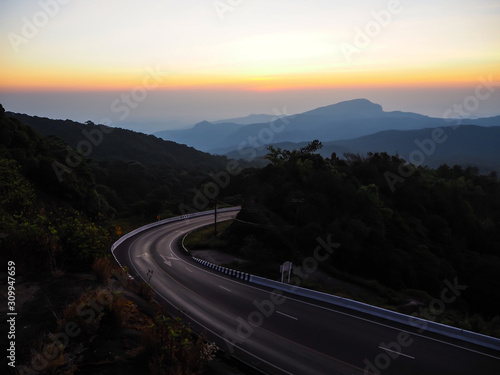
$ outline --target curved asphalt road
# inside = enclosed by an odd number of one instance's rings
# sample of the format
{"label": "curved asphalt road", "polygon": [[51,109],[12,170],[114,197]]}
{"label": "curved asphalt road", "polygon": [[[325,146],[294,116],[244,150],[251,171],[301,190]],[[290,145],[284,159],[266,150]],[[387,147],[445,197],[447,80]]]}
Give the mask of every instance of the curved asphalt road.
{"label": "curved asphalt road", "polygon": [[[152,271],[151,284],[170,310],[181,314],[197,330],[207,332],[209,339],[214,341],[224,350],[268,374],[298,374],[302,375],[323,374],[389,374],[420,375],[467,374],[500,375],[500,352],[487,349],[425,332],[418,333],[416,329],[324,303],[290,295],[286,296],[206,268],[179,249],[183,236],[190,231],[213,222],[213,216],[209,215],[170,223],[144,231],[126,240],[115,249],[115,256],[123,266],[128,266],[130,274],[138,280],[149,281],[148,271]],[[236,212],[218,213],[219,222],[235,217]]]}

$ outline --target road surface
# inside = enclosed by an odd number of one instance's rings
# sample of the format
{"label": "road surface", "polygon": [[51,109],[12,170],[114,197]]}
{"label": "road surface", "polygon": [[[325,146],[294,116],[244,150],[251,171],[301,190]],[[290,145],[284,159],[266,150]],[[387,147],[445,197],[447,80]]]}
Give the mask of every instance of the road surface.
{"label": "road surface", "polygon": [[[144,231],[126,240],[116,248],[115,255],[123,267],[128,265],[130,274],[138,280],[148,281],[152,270],[151,284],[170,311],[183,317],[195,330],[206,331],[209,338],[217,343],[220,348],[267,374],[298,374],[302,375],[323,374],[385,374],[420,375],[467,374],[500,375],[500,352],[423,331],[328,304],[267,289],[210,269],[196,262],[181,250],[180,242],[186,233],[214,222],[213,214],[170,223]],[[235,216],[236,212],[218,213],[218,221],[228,220]]]}

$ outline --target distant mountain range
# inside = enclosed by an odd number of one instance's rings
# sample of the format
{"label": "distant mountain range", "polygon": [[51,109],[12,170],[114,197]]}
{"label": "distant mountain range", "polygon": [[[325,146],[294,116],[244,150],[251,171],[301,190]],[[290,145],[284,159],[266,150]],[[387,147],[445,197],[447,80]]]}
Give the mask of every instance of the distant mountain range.
{"label": "distant mountain range", "polygon": [[243,117],[214,121],[212,121],[213,124],[230,123],[242,125],[246,125],[258,123],[263,123],[272,121],[275,117],[274,115],[264,114],[251,114],[251,115]]}
{"label": "distant mountain range", "polygon": [[[477,166],[483,174],[495,171],[500,174],[500,127],[482,127],[474,125],[463,125],[458,127],[441,127],[443,135],[434,138],[439,142],[433,141],[433,132],[436,128],[403,131],[397,130],[382,131],[374,134],[360,137],[354,139],[323,142],[323,148],[318,151],[323,157],[329,157],[335,152],[340,158],[346,153],[365,155],[370,152],[386,152],[392,155],[398,154],[406,160],[414,163],[436,168],[443,164],[469,166]],[[234,159],[252,157],[256,160],[268,153],[265,147],[255,149],[248,148],[238,151],[228,152],[227,156]],[[284,142],[273,145],[288,150],[299,149],[305,146],[310,142]]]}
{"label": "distant mountain range", "polygon": [[[397,111],[385,112],[381,106],[365,99],[357,99],[319,108],[299,114],[278,119],[274,116],[268,115],[255,115],[243,118],[213,122],[202,121],[190,129],[158,132],[154,134],[162,138],[188,145],[207,152],[223,154],[239,149],[248,147],[252,141],[254,145],[287,142],[303,142],[318,139],[324,143],[338,140],[351,139],[389,130],[415,130],[448,126],[455,123],[441,118],[434,118],[414,113]],[[500,126],[500,116],[490,118],[478,119],[462,119],[460,123],[481,126]],[[267,120],[263,122],[248,123],[254,119]]]}
{"label": "distant mountain range", "polygon": [[[272,115],[251,115],[247,117],[211,122],[204,121],[189,129],[159,132],[154,136],[117,128],[104,136],[97,146],[93,146],[90,158],[98,160],[107,159],[142,163],[145,167],[167,163],[172,168],[180,170],[206,170],[224,166],[228,159],[244,159],[254,164],[263,163],[259,158],[267,153],[267,146],[271,144],[287,149],[297,149],[318,138],[324,146],[319,152],[328,158],[334,151],[340,158],[345,153],[385,152],[402,156],[406,160],[420,163],[434,168],[442,164],[476,165],[483,172],[500,171],[500,116],[480,119],[461,119],[459,127],[453,127],[457,122],[405,112],[384,112],[381,106],[364,99],[357,99],[319,108],[300,114],[278,118]],[[33,127],[43,135],[56,135],[74,148],[82,141],[97,142],[84,136],[99,129],[96,125],[79,123],[68,120],[56,120],[8,112],[6,116],[12,116]],[[429,143],[435,128],[442,128],[444,141]],[[209,152],[223,156],[210,155]],[[266,122],[252,123],[257,120]]]}

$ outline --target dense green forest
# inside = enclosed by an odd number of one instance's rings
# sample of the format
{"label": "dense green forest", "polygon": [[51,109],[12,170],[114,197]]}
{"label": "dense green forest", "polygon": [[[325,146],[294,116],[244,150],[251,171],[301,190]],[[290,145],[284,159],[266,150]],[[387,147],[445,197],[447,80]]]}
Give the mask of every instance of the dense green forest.
{"label": "dense green forest", "polygon": [[[40,258],[26,257],[28,262],[50,264],[53,269],[71,263],[84,267],[101,255],[107,255],[112,240],[117,238],[115,224],[128,228],[177,214],[182,203],[192,202],[193,190],[205,176],[226,166],[228,158],[209,155],[188,147],[143,134],[121,129],[110,128],[89,123],[85,124],[6,113],[0,105],[0,196],[1,234],[8,235],[3,242],[4,255],[19,248],[28,251],[35,247]],[[45,135],[23,122],[19,118],[31,123]],[[92,236],[85,235],[92,232]]]}
{"label": "dense green forest", "polygon": [[32,128],[15,119],[5,117],[4,109],[0,106],[0,211],[1,225],[0,230],[5,238],[2,241],[2,257],[19,259],[20,268],[28,274],[49,269],[54,272],[65,267],[89,267],[94,260],[103,255],[112,242],[112,229],[105,218],[114,211],[103,196],[97,193],[95,179],[87,163],[83,162],[59,181],[53,167],[54,163],[64,164],[67,152],[66,145],[60,140],[53,137],[43,137]]}
{"label": "dense green forest", "polygon": [[[500,184],[495,174],[481,175],[476,168],[443,165],[436,169],[410,167],[399,157],[382,153],[323,157],[317,153],[322,144],[316,141],[298,150],[289,151],[270,147],[267,157],[268,165],[263,168],[241,168],[219,184],[221,192],[216,198],[217,202],[242,203],[243,209],[229,230],[228,243],[234,251],[260,265],[263,270],[289,260],[297,264],[314,253],[317,237],[326,238],[330,235],[341,245],[330,258],[320,264],[321,271],[335,276],[346,275],[376,282],[394,290],[439,297],[445,280],[457,280],[468,288],[453,307],[468,316],[476,315],[493,322],[500,311],[500,282],[496,276],[500,268]],[[26,271],[40,269],[40,264],[51,270],[88,268],[98,258],[109,254],[109,247],[117,237],[115,226],[135,216],[138,224],[181,213],[183,205],[196,208],[193,199],[210,184],[214,184],[214,176],[227,169],[227,158],[210,156],[181,145],[177,156],[177,145],[153,137],[118,129],[111,132],[101,126],[66,123],[51,125],[49,120],[39,120],[52,130],[61,126],[58,134],[73,139],[73,149],[60,138],[52,135],[44,136],[15,118],[6,116],[0,107],[0,207],[2,256],[25,254]],[[95,135],[98,129],[104,136],[94,152],[86,156],[76,151],[84,130]],[[402,178],[401,165],[413,169]],[[204,198],[210,204],[202,207],[209,209],[215,200]]]}
{"label": "dense green forest", "polygon": [[[25,321],[31,334],[25,335],[23,330],[17,334],[17,373],[32,373],[31,366],[41,374],[68,374],[101,371],[108,372],[110,367],[118,368],[121,373],[136,373],[147,367],[153,373],[162,374],[181,373],[204,374],[217,349],[213,344],[206,343],[204,335],[196,335],[178,319],[171,318],[155,300],[149,286],[131,281],[110,256],[111,244],[119,238],[115,226],[133,213],[141,223],[155,220],[165,207],[175,207],[183,198],[181,186],[194,186],[201,171],[215,168],[218,164],[189,164],[183,160],[184,173],[166,161],[148,167],[136,161],[124,160],[102,160],[98,162],[84,156],[55,136],[43,136],[34,129],[15,118],[6,116],[4,109],[0,104],[0,258],[5,265],[9,261],[15,261],[18,321]],[[91,324],[83,320],[77,306],[93,304],[102,292],[113,296],[113,300]],[[77,321],[82,333],[68,343],[54,347],[51,334],[63,334],[65,327]],[[28,302],[20,302],[25,288],[33,290]],[[111,349],[115,353],[113,360],[102,361],[100,356],[106,356]],[[36,354],[43,349],[50,352],[41,359]],[[89,124],[86,129],[91,131],[98,128]],[[120,293],[109,286],[118,284]],[[52,356],[53,349],[60,354]],[[169,181],[169,177],[175,178],[176,182]]]}
{"label": "dense green forest", "polygon": [[[419,290],[439,299],[445,280],[457,280],[468,287],[455,307],[469,316],[479,314],[488,319],[493,319],[500,312],[500,282],[498,278],[500,267],[500,185],[494,173],[488,176],[480,175],[476,168],[444,165],[435,170],[424,167],[415,168],[406,164],[401,158],[383,153],[369,154],[365,156],[350,154],[341,159],[334,154],[326,159],[315,152],[322,146],[316,141],[299,150],[289,151],[271,147],[267,156],[270,164],[261,169],[248,169],[234,179],[225,194],[243,193],[243,209],[227,235],[230,249],[240,249],[238,254],[278,269],[278,264],[290,260],[299,265],[307,257],[313,256],[317,237],[325,238],[329,235],[341,245],[329,259],[320,263],[320,269],[332,275],[344,274],[375,281],[394,290],[409,292]],[[402,163],[413,170],[404,178],[399,175]],[[394,176],[401,177],[394,184]]]}
{"label": "dense green forest", "polygon": [[111,128],[89,122],[83,124],[68,120],[55,120],[22,114],[6,113],[14,121],[20,121],[34,128],[41,134],[53,140],[59,139],[66,143],[60,152],[61,159],[56,172],[60,178],[66,180],[73,165],[85,164],[93,175],[96,190],[110,205],[114,212],[109,214],[124,217],[138,216],[137,223],[154,221],[159,214],[162,218],[177,213],[180,203],[192,201],[192,190],[196,184],[211,171],[216,171],[224,168],[228,162],[226,157],[216,156],[201,152],[187,146],[164,140],[153,136],[118,128]]}
{"label": "dense green forest", "polygon": [[96,160],[108,160],[128,162],[133,161],[137,162],[148,167],[159,165],[165,165],[174,170],[181,171],[202,171],[208,168],[221,167],[226,162],[226,158],[205,153],[184,145],[164,140],[155,136],[124,129],[97,125],[90,121],[84,124],[69,120],[58,120],[22,114],[7,112],[7,116],[18,120],[27,125],[31,126],[44,136],[54,135],[63,140],[71,147],[88,153],[88,158]]}

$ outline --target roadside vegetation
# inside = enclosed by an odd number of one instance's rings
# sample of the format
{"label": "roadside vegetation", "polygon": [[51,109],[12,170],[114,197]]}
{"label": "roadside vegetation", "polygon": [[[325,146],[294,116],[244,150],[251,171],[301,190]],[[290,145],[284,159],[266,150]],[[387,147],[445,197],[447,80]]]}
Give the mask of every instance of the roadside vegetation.
{"label": "roadside vegetation", "polygon": [[184,246],[189,250],[211,249],[212,250],[228,250],[228,238],[227,238],[232,221],[225,221],[217,224],[217,232],[215,231],[215,227],[213,224],[199,229],[192,232],[187,235],[184,240]]}
{"label": "roadside vegetation", "polygon": [[[114,373],[127,374],[148,373],[161,375],[206,374],[208,363],[214,358],[217,348],[214,344],[207,343],[205,337],[194,333],[178,319],[171,316],[154,299],[153,291],[148,285],[133,283],[111,257],[110,248],[120,235],[147,221],[156,220],[158,211],[154,210],[154,218],[149,219],[145,212],[123,221],[117,219],[120,211],[109,203],[106,197],[100,193],[89,161],[82,162],[60,183],[52,168],[53,163],[66,163],[67,146],[59,139],[43,137],[30,127],[13,118],[6,118],[0,105],[0,257],[4,265],[9,261],[15,262],[18,321],[16,364],[18,374],[77,374]],[[0,326],[6,329],[4,321]]]}
{"label": "roadside vegetation", "polygon": [[[224,234],[226,243],[222,249],[249,261],[235,266],[244,271],[279,280],[279,265],[288,260],[299,266],[308,257],[313,256],[317,238],[326,239],[329,234],[340,246],[328,259],[319,263],[319,272],[302,281],[302,286],[310,287],[409,313],[417,313],[435,298],[439,299],[447,279],[467,286],[466,290],[436,318],[445,323],[471,330],[500,337],[500,282],[497,276],[500,269],[500,184],[495,174],[481,175],[475,167],[442,166],[437,169],[411,166],[399,157],[383,153],[324,157],[316,153],[322,146],[318,140],[299,150],[288,151],[270,147],[267,157],[270,162],[265,168],[247,170],[232,180],[228,191],[242,193],[242,211]],[[401,164],[413,171],[392,188],[386,177],[388,172],[398,177]]]}
{"label": "roadside vegetation", "polygon": [[[267,167],[241,169],[222,190],[216,201],[241,203],[243,208],[235,221],[217,225],[217,236],[211,226],[188,235],[185,244],[190,249],[217,249],[249,261],[232,265],[245,271],[277,279],[280,264],[289,260],[298,266],[314,252],[317,238],[330,236],[341,245],[330,258],[320,263],[318,272],[303,280],[301,285],[412,314],[440,296],[444,281],[457,279],[468,289],[436,319],[463,328],[500,337],[500,281],[497,276],[500,265],[500,184],[496,175],[481,176],[476,168],[444,165],[435,170],[419,167],[392,191],[384,176],[387,171],[397,175],[402,159],[387,154],[349,155],[325,158],[317,154],[322,143],[314,142],[300,150],[288,151],[270,147]],[[225,159],[215,158],[203,163],[196,163],[201,154],[182,148],[186,162],[169,161],[169,153],[159,165],[147,154],[142,162],[113,157],[101,149],[100,160],[84,159],[59,181],[52,166],[67,164],[68,145],[58,137],[41,135],[31,127],[5,115],[0,105],[0,257],[3,262],[15,261],[19,296],[28,300],[19,319],[32,322],[18,341],[23,348],[21,362],[30,363],[32,352],[51,344],[47,332],[56,332],[78,318],[75,305],[91,305],[92,299],[103,293],[114,298],[90,322],[80,321],[77,326],[84,332],[55,355],[57,346],[51,347],[54,357],[41,373],[53,374],[96,373],[96,368],[124,362],[121,373],[134,373],[133,369],[144,369],[157,374],[203,373],[205,365],[215,349],[157,306],[147,285],[124,284],[124,290],[117,293],[110,286],[118,271],[110,257],[110,247],[120,236],[146,223],[179,214],[180,203],[192,204],[194,196],[211,181],[210,172],[225,168]],[[108,340],[115,342],[115,358],[104,354]],[[144,151],[159,141],[143,136],[144,143],[139,148]],[[134,133],[121,132],[118,138],[134,143]],[[213,208],[214,201],[207,200],[206,209]]]}

